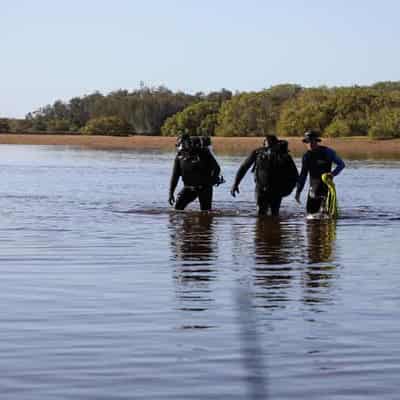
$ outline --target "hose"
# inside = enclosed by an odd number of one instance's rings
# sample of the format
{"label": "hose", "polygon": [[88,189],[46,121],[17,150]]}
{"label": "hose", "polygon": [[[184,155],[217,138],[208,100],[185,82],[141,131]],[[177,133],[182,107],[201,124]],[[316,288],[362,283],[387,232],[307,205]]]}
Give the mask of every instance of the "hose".
{"label": "hose", "polygon": [[331,218],[338,218],[339,214],[337,196],[335,185],[333,181],[333,177],[332,174],[328,173],[323,173],[325,174],[322,174],[321,178],[323,182],[328,188],[328,193],[325,202],[325,209],[328,214]]}

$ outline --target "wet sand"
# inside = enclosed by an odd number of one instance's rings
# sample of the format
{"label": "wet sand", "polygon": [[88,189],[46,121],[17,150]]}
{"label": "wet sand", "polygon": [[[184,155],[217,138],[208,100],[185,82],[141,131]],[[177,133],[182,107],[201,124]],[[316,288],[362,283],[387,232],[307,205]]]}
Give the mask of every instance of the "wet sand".
{"label": "wet sand", "polygon": [[[48,145],[62,145],[103,149],[137,150],[174,151],[176,141],[175,137],[147,136],[113,137],[109,136],[69,135],[44,134],[0,134],[0,144]],[[400,139],[388,140],[373,140],[363,137],[324,139],[322,144],[332,147],[344,158],[361,159],[400,159]],[[248,137],[213,137],[213,149],[218,154],[245,155],[255,148],[262,145],[264,138]],[[283,138],[289,142],[289,148],[294,156],[298,156],[304,153],[306,147],[300,138]]]}

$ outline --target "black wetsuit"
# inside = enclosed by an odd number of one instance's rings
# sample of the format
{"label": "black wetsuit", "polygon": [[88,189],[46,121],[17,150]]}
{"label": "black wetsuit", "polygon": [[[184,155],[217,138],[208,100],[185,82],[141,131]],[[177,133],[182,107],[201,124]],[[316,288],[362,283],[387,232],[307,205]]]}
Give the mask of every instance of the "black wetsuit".
{"label": "black wetsuit", "polygon": [[179,151],[175,159],[170,184],[170,196],[173,194],[178,182],[180,176],[183,179],[184,186],[177,196],[175,204],[175,209],[182,210],[191,202],[199,198],[200,207],[203,212],[212,208],[213,185],[217,183],[220,171],[220,167],[211,152],[207,149],[200,149],[196,151]]}
{"label": "black wetsuit", "polygon": [[[334,176],[338,175],[345,166],[344,162],[340,159],[332,149],[324,146],[319,145],[316,149],[307,151],[304,155],[302,161],[302,167],[297,186],[297,192],[300,193],[304,186],[308,173],[310,176],[310,186],[307,199],[306,209],[307,213],[313,214],[320,211],[322,203],[326,197],[329,188],[322,182],[321,174],[330,173]],[[338,166],[331,173],[332,163],[334,163]]]}
{"label": "black wetsuit", "polygon": [[269,163],[263,161],[264,158],[269,158],[275,152],[279,152],[279,147],[283,144],[287,147],[287,142],[282,141],[271,147],[261,147],[253,151],[241,165],[236,175],[234,186],[238,187],[246,172],[254,165],[254,177],[256,185],[255,192],[259,215],[266,215],[269,209],[271,210],[271,215],[275,216],[279,215],[280,206],[283,197],[287,195],[285,188],[287,185],[287,178],[290,174],[297,180],[297,169],[292,158],[286,151],[284,155],[287,159],[286,167],[291,171],[284,171],[279,168],[278,169],[265,167],[261,167]]}

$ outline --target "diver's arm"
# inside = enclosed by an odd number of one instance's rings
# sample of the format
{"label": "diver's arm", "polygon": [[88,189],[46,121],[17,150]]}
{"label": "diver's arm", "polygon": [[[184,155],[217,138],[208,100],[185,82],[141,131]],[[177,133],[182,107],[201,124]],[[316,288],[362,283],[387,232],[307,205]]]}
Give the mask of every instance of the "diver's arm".
{"label": "diver's arm", "polygon": [[255,162],[257,154],[257,150],[254,150],[244,161],[240,166],[237,172],[233,186],[238,187],[241,181],[247,172],[252,166]]}
{"label": "diver's arm", "polygon": [[241,181],[247,172],[255,162],[256,160],[257,154],[257,150],[254,150],[244,161],[239,168],[236,175],[234,182],[230,191],[231,195],[235,197],[237,193],[240,193],[239,189],[239,185]]}
{"label": "diver's arm", "polygon": [[345,168],[345,164],[341,158],[337,155],[335,151],[329,148],[328,151],[333,163],[336,164],[336,168],[330,173],[334,176],[336,176]]}
{"label": "diver's arm", "polygon": [[299,175],[296,164],[295,163],[293,159],[290,155],[288,155],[289,165],[288,163],[290,170],[293,170],[293,176],[294,174],[297,178],[298,181]]}
{"label": "diver's arm", "polygon": [[215,158],[211,152],[207,153],[209,154],[211,170],[211,175],[214,180],[216,180],[219,176],[221,169],[218,163]]}
{"label": "diver's arm", "polygon": [[181,171],[180,164],[177,156],[174,161],[173,168],[173,170],[170,181],[169,194],[169,202],[171,205],[175,202],[174,195],[175,190],[179,180],[179,178],[181,175]]}
{"label": "diver's arm", "polygon": [[308,161],[307,152],[303,157],[301,170],[297,183],[296,198],[299,198],[300,194],[304,187],[307,177],[309,170],[308,165]]}

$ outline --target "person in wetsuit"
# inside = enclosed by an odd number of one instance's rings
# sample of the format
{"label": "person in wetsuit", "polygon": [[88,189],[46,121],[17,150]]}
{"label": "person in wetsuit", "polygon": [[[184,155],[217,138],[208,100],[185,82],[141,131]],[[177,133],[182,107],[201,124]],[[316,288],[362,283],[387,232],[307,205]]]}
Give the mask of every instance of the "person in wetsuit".
{"label": "person in wetsuit", "polygon": [[282,198],[291,193],[295,186],[298,176],[297,168],[293,160],[288,151],[288,141],[280,140],[274,135],[267,135],[263,146],[254,150],[241,165],[237,172],[234,183],[231,189],[231,194],[234,198],[239,192],[239,184],[249,169],[253,166],[254,177],[256,186],[255,188],[258,211],[258,215],[266,215],[270,208],[272,216],[278,216],[281,204]]}
{"label": "person in wetsuit", "polygon": [[[321,207],[328,193],[328,187],[322,181],[322,174],[328,173],[335,177],[345,168],[345,164],[341,158],[336,153],[333,149],[319,144],[321,140],[316,131],[309,131],[305,133],[303,141],[308,147],[308,151],[303,155],[301,172],[298,181],[295,199],[300,204],[300,194],[304,187],[308,174],[310,177],[310,186],[307,199],[306,210],[308,214],[314,214],[321,211]],[[336,164],[336,168],[332,171],[332,164]]]}
{"label": "person in wetsuit", "polygon": [[[173,166],[173,170],[170,182],[169,197],[169,203],[177,210],[184,210],[186,206],[197,198],[199,199],[200,207],[202,211],[207,211],[212,209],[213,185],[221,183],[219,175],[220,171],[220,167],[215,158],[207,146],[194,146],[194,139],[186,134],[180,137],[177,144],[178,152],[175,158]],[[175,201],[174,193],[180,177],[181,177],[184,185],[183,189],[179,192]]]}

